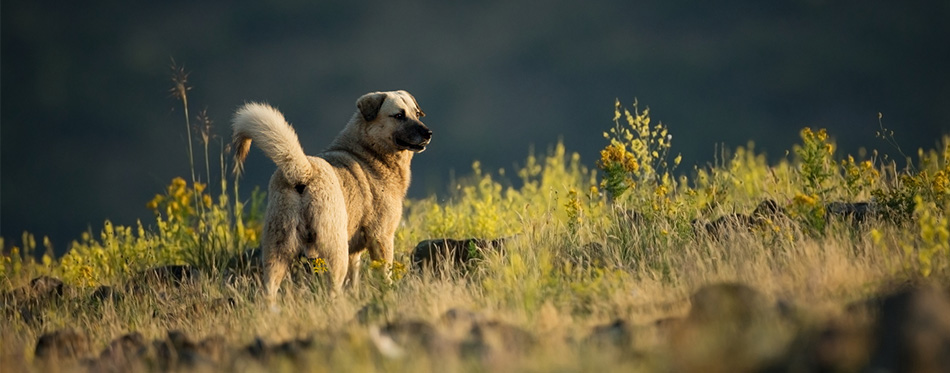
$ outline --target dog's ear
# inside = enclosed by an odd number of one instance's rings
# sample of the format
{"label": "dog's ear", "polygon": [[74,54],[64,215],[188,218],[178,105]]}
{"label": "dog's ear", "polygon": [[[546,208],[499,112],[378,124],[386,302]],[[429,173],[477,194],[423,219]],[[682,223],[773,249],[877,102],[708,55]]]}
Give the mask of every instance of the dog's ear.
{"label": "dog's ear", "polygon": [[386,94],[378,92],[376,93],[368,93],[359,98],[357,102],[357,107],[360,113],[366,122],[372,121],[376,118],[381,107],[386,98]]}

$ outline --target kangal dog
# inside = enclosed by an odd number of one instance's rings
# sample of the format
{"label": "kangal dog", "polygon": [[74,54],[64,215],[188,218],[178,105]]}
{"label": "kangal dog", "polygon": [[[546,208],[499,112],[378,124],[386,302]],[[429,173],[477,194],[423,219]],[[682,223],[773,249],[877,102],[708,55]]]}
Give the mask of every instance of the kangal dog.
{"label": "kangal dog", "polygon": [[267,208],[261,243],[263,262],[263,280],[267,297],[272,303],[291,263],[301,253],[312,259],[320,258],[325,261],[329,274],[330,287],[335,295],[345,285],[358,287],[361,255],[367,249],[372,260],[383,260],[386,279],[390,281],[395,231],[401,218],[404,197],[410,183],[410,163],[414,153],[422,152],[430,142],[432,131],[419,119],[425,116],[413,96],[405,91],[371,92],[359,98],[356,103],[357,110],[348,123],[326,150],[316,156],[306,156],[294,130],[279,111],[265,104],[248,103],[237,111],[233,120],[233,139],[236,160],[235,171],[240,173],[252,141],[278,166],[269,183]]}

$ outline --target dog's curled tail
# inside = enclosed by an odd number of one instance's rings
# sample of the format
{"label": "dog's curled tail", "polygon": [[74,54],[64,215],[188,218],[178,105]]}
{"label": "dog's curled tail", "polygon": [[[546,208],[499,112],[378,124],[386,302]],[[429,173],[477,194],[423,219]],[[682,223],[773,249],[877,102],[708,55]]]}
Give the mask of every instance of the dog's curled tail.
{"label": "dog's curled tail", "polygon": [[278,167],[291,184],[301,184],[310,179],[312,172],[312,167],[299,142],[297,135],[294,130],[279,111],[266,104],[252,102],[246,104],[235,113],[232,124],[233,130],[232,146],[235,150],[235,160],[234,173],[239,176],[243,169],[243,163],[249,151],[252,140],[257,142],[258,146]]}

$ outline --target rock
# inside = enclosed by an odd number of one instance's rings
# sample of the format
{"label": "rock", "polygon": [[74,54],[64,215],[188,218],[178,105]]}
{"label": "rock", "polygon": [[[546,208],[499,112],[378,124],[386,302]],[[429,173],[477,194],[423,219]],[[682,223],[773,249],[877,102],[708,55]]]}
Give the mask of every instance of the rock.
{"label": "rock", "polygon": [[507,357],[514,356],[520,356],[530,351],[537,345],[537,338],[531,333],[519,327],[496,320],[475,323],[466,339],[462,341],[461,347],[464,355],[471,356],[477,356],[489,362],[503,360]]}
{"label": "rock", "polygon": [[596,242],[590,242],[578,248],[569,250],[563,255],[567,257],[559,263],[569,263],[572,268],[579,268],[583,269],[596,268],[606,268],[608,265],[609,255],[603,244]]}
{"label": "rock", "polygon": [[38,325],[43,323],[43,311],[53,303],[62,300],[68,289],[60,279],[44,275],[32,279],[28,285],[19,287],[10,291],[2,293],[0,300],[3,306],[1,310],[4,317],[13,318],[18,318],[28,325]]}
{"label": "rock", "polygon": [[720,238],[725,234],[730,232],[745,231],[749,231],[758,226],[762,226],[769,220],[783,219],[787,216],[784,208],[778,205],[774,200],[766,199],[758,204],[751,215],[747,215],[739,213],[735,213],[723,215],[711,222],[706,222],[701,219],[694,219],[692,223],[695,234],[705,234],[715,238]]}
{"label": "rock", "polygon": [[194,352],[216,364],[226,361],[230,354],[230,349],[224,337],[225,336],[217,335],[207,337],[199,342],[196,347]]}
{"label": "rock", "polygon": [[232,297],[222,297],[209,301],[193,303],[188,311],[188,317],[198,317],[221,312],[231,309],[236,305],[236,300]]}
{"label": "rock", "polygon": [[222,271],[225,281],[232,282],[239,278],[246,277],[255,278],[259,278],[262,272],[261,251],[257,248],[251,248],[230,258]]}
{"label": "rock", "polygon": [[28,305],[19,306],[14,309],[8,309],[5,313],[12,316],[17,317],[27,325],[38,326],[44,322],[43,312],[38,306],[26,304]]}
{"label": "rock", "polygon": [[770,199],[766,199],[759,203],[752,213],[752,216],[758,218],[767,218],[787,215],[786,210],[782,207],[775,201]]}
{"label": "rock", "polygon": [[526,352],[537,344],[537,338],[531,333],[519,327],[497,320],[493,320],[478,312],[459,308],[452,308],[445,312],[439,319],[439,324],[449,338],[461,341],[462,352],[467,354],[516,353]]}
{"label": "rock", "polygon": [[643,225],[647,222],[645,216],[641,213],[637,211],[630,209],[625,209],[627,210],[622,210],[617,214],[619,219],[620,220],[626,223],[626,225],[633,227],[638,227]]}
{"label": "rock", "polygon": [[455,353],[455,343],[444,336],[430,323],[419,320],[408,320],[406,321],[396,321],[387,323],[376,332],[371,331],[370,337],[383,355],[389,357],[400,357],[410,351],[423,351],[433,356],[441,356],[448,353]]}
{"label": "rock", "polygon": [[98,359],[91,364],[90,371],[105,372],[116,372],[141,371],[144,367],[143,357],[147,355],[149,347],[144,338],[139,332],[133,332],[119,337],[113,340],[100,354]]}
{"label": "rock", "polygon": [[668,341],[673,333],[677,330],[684,321],[684,317],[667,317],[656,320],[652,323],[655,340],[660,341]]}
{"label": "rock", "polygon": [[845,202],[838,201],[825,204],[826,215],[825,217],[828,222],[835,219],[849,220],[855,223],[860,223],[877,214],[877,210],[876,205],[868,202]]}
{"label": "rock", "polygon": [[255,340],[243,349],[244,353],[255,359],[266,362],[276,358],[288,358],[294,360],[299,358],[301,354],[315,345],[313,338],[301,338],[288,340],[272,346],[267,344],[262,338],[258,337]]}
{"label": "rock", "polygon": [[690,297],[691,307],[688,316],[688,320],[696,322],[721,322],[725,321],[743,324],[750,323],[756,320],[757,318],[775,311],[774,305],[768,301],[764,295],[748,286],[736,283],[721,283],[702,287]]}
{"label": "rock", "polygon": [[469,266],[484,258],[485,251],[503,251],[503,245],[506,240],[505,238],[491,240],[472,238],[459,240],[446,238],[424,240],[414,248],[412,258],[413,264],[417,269],[430,268],[440,273],[446,268],[460,270],[464,273]]}
{"label": "rock", "polygon": [[476,324],[486,322],[487,318],[483,314],[473,311],[460,308],[453,308],[446,311],[439,319],[439,324],[452,339],[465,339]]}
{"label": "rock", "polygon": [[40,298],[50,298],[62,296],[64,293],[64,284],[60,279],[48,276],[41,276],[31,280],[30,287],[35,297]]}
{"label": "rock", "polygon": [[857,310],[852,308],[844,314],[831,319],[820,328],[816,336],[805,340],[808,345],[801,347],[807,351],[803,359],[805,364],[811,364],[806,370],[813,371],[842,372],[851,371],[859,371],[868,364],[872,339],[869,316],[865,310]]}
{"label": "rock", "polygon": [[122,294],[114,289],[113,287],[103,285],[96,288],[90,296],[90,299],[100,303],[109,301],[114,302],[119,302],[122,298]]}
{"label": "rock", "polygon": [[670,350],[676,357],[673,361],[673,371],[717,371],[721,372],[756,371],[772,365],[784,357],[793,335],[785,323],[777,307],[765,295],[745,285],[732,283],[721,283],[702,287],[690,297],[691,308],[685,319],[673,328],[670,339]]}
{"label": "rock", "polygon": [[386,315],[386,309],[378,303],[374,302],[371,302],[360,308],[356,313],[354,318],[357,323],[361,325],[367,325],[384,319]]}
{"label": "rock", "polygon": [[925,285],[899,291],[883,298],[880,304],[878,316],[874,330],[877,342],[874,347],[868,371],[881,371],[934,372],[945,371],[950,365],[950,298],[945,290],[929,285]]}
{"label": "rock", "polygon": [[265,341],[261,337],[256,337],[251,343],[244,348],[244,352],[252,357],[256,359],[262,360],[266,360],[269,356],[270,350]]}
{"label": "rock", "polygon": [[199,342],[195,342],[188,338],[182,331],[169,331],[166,339],[153,341],[157,357],[157,365],[162,370],[176,370],[182,367],[192,368],[199,367],[211,368],[224,361],[228,351],[227,345],[224,338],[220,336],[209,337]]}
{"label": "rock", "polygon": [[194,267],[187,265],[168,265],[150,268],[135,275],[130,282],[128,286],[132,291],[150,289],[158,287],[180,287],[186,284],[192,284],[200,277],[200,272]]}
{"label": "rock", "polygon": [[35,355],[37,359],[48,360],[57,360],[76,359],[87,356],[90,351],[89,346],[89,342],[86,336],[71,330],[66,329],[59,330],[42,335],[37,341],[35,349]]}
{"label": "rock", "polygon": [[714,237],[720,237],[727,232],[730,232],[744,230],[750,230],[755,224],[756,220],[748,215],[734,213],[730,214],[724,215],[711,222],[705,224],[704,226],[705,232]]}
{"label": "rock", "polygon": [[236,305],[235,299],[230,297],[217,298],[212,300],[195,302],[186,307],[180,308],[173,311],[154,309],[152,313],[152,317],[159,318],[166,320],[170,320],[189,319],[207,317],[215,317],[214,315],[228,311]]}
{"label": "rock", "polygon": [[616,319],[612,322],[604,325],[595,326],[585,341],[590,346],[598,349],[606,347],[612,347],[623,350],[629,350],[633,345],[634,328],[627,321],[620,319]]}
{"label": "rock", "polygon": [[194,363],[195,356],[191,353],[196,346],[183,332],[175,330],[176,331],[168,331],[167,338],[163,340],[157,340],[153,341],[153,347],[155,348],[157,357],[157,364],[161,370],[173,370],[181,366],[186,366]]}
{"label": "rock", "polygon": [[0,297],[6,305],[38,305],[63,296],[65,291],[65,286],[63,282],[56,278],[44,275],[35,278],[31,280],[29,286],[22,286],[11,291],[3,293]]}
{"label": "rock", "polygon": [[369,338],[382,356],[395,359],[417,356],[420,352],[432,357],[433,369],[438,371],[451,370],[459,357],[473,359],[486,363],[506,362],[508,357],[522,356],[537,344],[537,338],[531,333],[516,326],[495,320],[488,320],[480,314],[462,309],[451,309],[442,316],[436,325],[420,320],[403,320],[390,322],[380,327],[372,324],[369,328]]}
{"label": "rock", "polygon": [[796,347],[791,352],[789,362],[798,363],[797,371],[853,371],[876,372],[943,372],[950,364],[950,294],[945,290],[928,284],[922,285],[901,284],[898,289],[885,292],[881,295],[847,305],[843,314],[833,317],[816,330],[803,330]]}
{"label": "rock", "polygon": [[298,338],[285,341],[272,347],[273,354],[294,358],[297,358],[302,353],[313,346],[314,343],[312,338]]}

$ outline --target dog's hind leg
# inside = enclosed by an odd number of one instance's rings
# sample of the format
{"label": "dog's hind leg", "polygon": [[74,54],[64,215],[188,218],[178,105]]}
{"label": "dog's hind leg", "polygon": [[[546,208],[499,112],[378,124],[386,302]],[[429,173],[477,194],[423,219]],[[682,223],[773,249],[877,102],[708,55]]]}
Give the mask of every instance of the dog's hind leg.
{"label": "dog's hind leg", "polygon": [[327,190],[319,190],[309,189],[306,193],[310,193],[309,203],[305,206],[303,216],[305,220],[304,224],[309,233],[307,237],[307,253],[314,253],[325,262],[331,294],[335,296],[341,292],[347,272],[349,244],[346,230],[347,212],[341,189],[332,187]]}
{"label": "dog's hind leg", "polygon": [[362,254],[362,250],[358,252],[352,253],[349,254],[349,267],[346,276],[346,285],[351,289],[357,294],[359,293],[360,271],[360,267]]}
{"label": "dog's hind leg", "polygon": [[347,253],[348,249],[346,237],[346,230],[342,223],[332,221],[332,219],[322,219],[324,224],[317,223],[323,226],[321,231],[316,235],[314,244],[319,257],[323,259],[326,263],[329,286],[333,297],[340,294],[347,274],[348,266]]}
{"label": "dog's hind leg", "polygon": [[294,251],[293,247],[297,246],[297,241],[296,234],[290,234],[282,239],[278,239],[266,241],[267,237],[262,237],[263,257],[263,280],[265,288],[265,294],[269,302],[274,306],[278,291],[283,280],[286,275],[293,258],[289,253]]}
{"label": "dog's hind leg", "polygon": [[265,287],[265,294],[268,301],[271,305],[275,304],[278,291],[282,281],[286,275],[290,262],[287,258],[274,250],[265,250],[263,271],[264,269],[263,279]]}
{"label": "dog's hind leg", "polygon": [[292,261],[299,253],[301,246],[297,227],[299,219],[296,210],[287,206],[291,204],[286,195],[282,196],[280,192],[275,192],[270,195],[261,242],[263,269],[263,280],[265,288],[265,295],[271,306],[275,305],[277,293]]}

